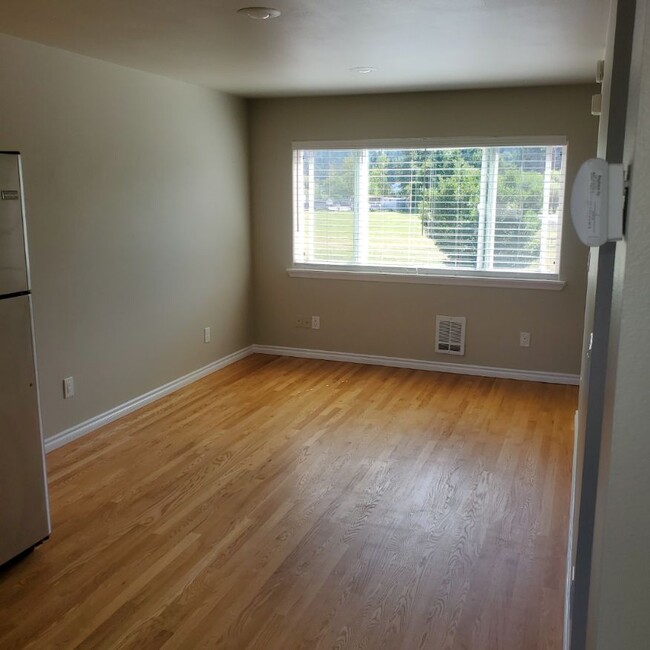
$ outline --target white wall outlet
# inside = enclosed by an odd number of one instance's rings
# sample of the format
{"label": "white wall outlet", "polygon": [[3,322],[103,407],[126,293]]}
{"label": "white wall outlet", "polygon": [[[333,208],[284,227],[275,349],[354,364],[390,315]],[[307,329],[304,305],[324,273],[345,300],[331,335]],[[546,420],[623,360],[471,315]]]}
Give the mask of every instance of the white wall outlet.
{"label": "white wall outlet", "polygon": [[204,330],[204,343],[209,343],[211,340],[211,328],[209,327],[205,327]]}
{"label": "white wall outlet", "polygon": [[520,346],[523,347],[530,347],[531,340],[531,336],[529,332],[525,332],[521,331],[520,334]]}
{"label": "white wall outlet", "polygon": [[68,399],[74,396],[74,377],[63,378],[63,395],[64,399]]}
{"label": "white wall outlet", "polygon": [[312,316],[311,319],[311,329],[318,330],[320,329],[320,316]]}

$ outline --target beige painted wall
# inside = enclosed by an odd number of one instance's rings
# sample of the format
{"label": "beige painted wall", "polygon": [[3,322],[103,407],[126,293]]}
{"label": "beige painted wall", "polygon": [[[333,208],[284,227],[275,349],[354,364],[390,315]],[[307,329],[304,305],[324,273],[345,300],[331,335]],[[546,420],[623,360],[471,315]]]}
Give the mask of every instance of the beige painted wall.
{"label": "beige painted wall", "polygon": [[[562,275],[568,284],[562,292],[514,289],[465,287],[290,278],[285,271],[292,261],[292,218],[291,141],[467,136],[508,136],[565,135],[569,139],[568,188],[580,162],[596,154],[597,120],[590,115],[590,96],[598,90],[592,85],[577,86],[362,96],[252,100],[250,108],[256,343],[566,373],[579,373],[586,280],[587,249],[578,242],[565,211]],[[468,317],[466,357],[460,358],[434,354],[434,315],[464,315]],[[321,331],[294,328],[296,315],[321,315]],[[519,348],[519,330],[532,332],[531,348]]]}
{"label": "beige painted wall", "polygon": [[[0,150],[21,150],[23,157],[44,431],[50,436],[250,344],[250,258],[247,156],[246,108],[242,99],[0,35]],[[70,375],[76,379],[76,397],[63,401],[61,379]],[[203,326],[212,327],[212,344],[203,344]]]}

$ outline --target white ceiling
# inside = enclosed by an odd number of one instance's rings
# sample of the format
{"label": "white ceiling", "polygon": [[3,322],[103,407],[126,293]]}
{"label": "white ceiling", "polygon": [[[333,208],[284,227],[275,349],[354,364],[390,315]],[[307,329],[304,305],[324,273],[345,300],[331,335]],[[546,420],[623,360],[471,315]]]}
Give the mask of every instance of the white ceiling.
{"label": "white ceiling", "polygon": [[[244,0],[0,0],[0,31],[100,59],[247,96],[362,92],[543,84],[594,80],[595,61],[603,56],[609,0],[262,0],[283,11],[279,19],[255,22],[235,12],[248,3]],[[375,66],[378,71],[364,76],[349,71],[352,66]]]}

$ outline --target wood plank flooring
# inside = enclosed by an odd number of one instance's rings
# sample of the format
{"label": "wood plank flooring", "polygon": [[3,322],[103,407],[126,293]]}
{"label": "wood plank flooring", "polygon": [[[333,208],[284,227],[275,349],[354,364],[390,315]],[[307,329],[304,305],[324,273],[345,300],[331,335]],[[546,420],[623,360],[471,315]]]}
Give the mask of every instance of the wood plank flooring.
{"label": "wood plank flooring", "polygon": [[54,532],[50,540],[25,559],[0,572],[0,648],[247,648],[297,650],[314,648],[524,650],[561,647],[564,570],[571,466],[572,420],[577,398],[577,388],[331,362],[253,355],[47,456]]}

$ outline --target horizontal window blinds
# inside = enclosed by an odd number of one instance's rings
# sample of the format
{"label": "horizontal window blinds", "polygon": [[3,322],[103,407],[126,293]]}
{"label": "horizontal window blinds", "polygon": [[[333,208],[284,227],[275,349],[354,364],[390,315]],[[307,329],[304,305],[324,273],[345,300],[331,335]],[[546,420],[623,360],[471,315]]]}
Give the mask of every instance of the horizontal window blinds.
{"label": "horizontal window blinds", "polygon": [[532,274],[558,277],[565,178],[566,146],[562,145],[536,146],[502,146],[384,149],[294,149],[294,263],[423,271]]}

